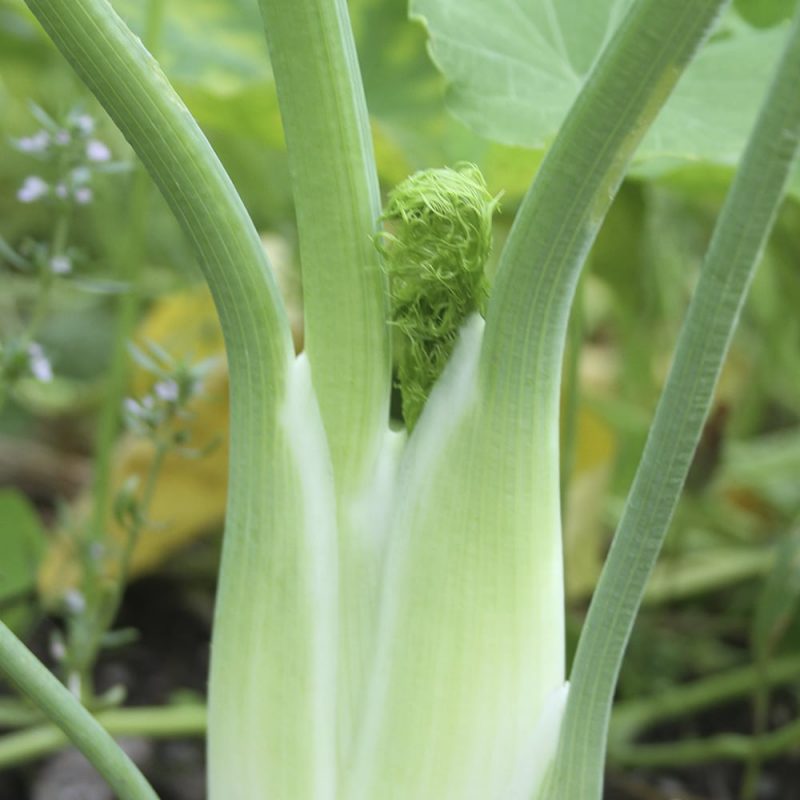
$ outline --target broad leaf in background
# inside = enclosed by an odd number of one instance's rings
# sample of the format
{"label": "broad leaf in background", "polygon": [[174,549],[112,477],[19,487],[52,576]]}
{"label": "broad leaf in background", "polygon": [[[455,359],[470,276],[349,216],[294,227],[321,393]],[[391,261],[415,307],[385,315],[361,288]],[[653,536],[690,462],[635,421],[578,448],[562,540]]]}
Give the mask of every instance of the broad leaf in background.
{"label": "broad leaf in background", "polygon": [[32,610],[32,600],[37,569],[44,547],[44,532],[37,513],[25,496],[13,489],[2,489],[0,493],[0,619],[13,629],[20,630],[28,623]]}
{"label": "broad leaf in background", "polygon": [[[455,114],[482,136],[508,144],[541,149],[553,138],[596,58],[631,4],[628,0],[496,0],[411,0],[411,13],[428,27],[432,57],[449,82],[449,106]],[[737,162],[786,34],[782,12],[765,17],[782,23],[771,29],[753,29],[732,12],[722,28],[691,65],[636,154],[633,173],[660,174],[686,162],[732,168]],[[792,189],[800,195],[800,172],[796,171]],[[758,12],[753,3],[744,3],[751,11]]]}
{"label": "broad leaf in background", "polygon": [[408,0],[350,0],[349,5],[355,29],[359,57],[372,124],[379,175],[387,185],[397,184],[412,172],[429,167],[437,167],[466,160],[479,165],[493,194],[503,192],[506,203],[513,202],[525,192],[540,161],[540,154],[519,148],[508,147],[482,138],[446,111],[445,103],[446,81],[431,62],[426,50],[426,37],[423,29],[408,21]]}

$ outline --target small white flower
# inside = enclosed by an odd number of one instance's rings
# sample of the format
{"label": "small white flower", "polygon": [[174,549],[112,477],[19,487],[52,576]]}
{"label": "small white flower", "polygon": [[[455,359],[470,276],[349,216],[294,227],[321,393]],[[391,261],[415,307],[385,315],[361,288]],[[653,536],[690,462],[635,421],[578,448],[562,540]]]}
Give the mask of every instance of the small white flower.
{"label": "small white flower", "polygon": [[64,602],[68,611],[74,614],[80,614],[86,609],[86,602],[82,593],[77,590],[73,589],[66,592],[64,596]]}
{"label": "small white flower", "polygon": [[138,402],[134,399],[129,397],[124,399],[123,403],[123,407],[126,412],[133,417],[137,417],[141,416],[142,412],[142,408]]}
{"label": "small white flower", "polygon": [[39,344],[34,342],[28,346],[28,361],[31,374],[38,380],[42,382],[50,382],[53,377],[52,367],[43,350]]}
{"label": "small white flower", "polygon": [[89,161],[94,162],[105,162],[110,160],[111,156],[111,152],[107,145],[101,141],[94,139],[87,141],[86,150],[86,155]]}
{"label": "small white flower", "polygon": [[89,135],[94,131],[95,123],[93,118],[87,114],[78,114],[73,117],[71,121],[78,130],[78,131],[84,135]]}
{"label": "small white flower", "polygon": [[70,273],[72,268],[72,264],[70,258],[65,255],[58,255],[51,258],[49,262],[50,269],[53,274],[62,275]]}
{"label": "small white flower", "polygon": [[57,144],[64,146],[70,143],[71,139],[70,132],[64,129],[60,129],[55,135],[54,139]]}
{"label": "small white flower", "polygon": [[87,183],[91,178],[91,171],[86,167],[77,167],[71,171],[71,178],[74,185],[83,184]]}
{"label": "small white flower", "polygon": [[50,137],[46,131],[41,130],[30,136],[19,139],[15,143],[18,150],[27,153],[41,153],[46,150],[50,142]]}
{"label": "small white flower", "polygon": [[35,202],[48,194],[50,189],[49,184],[40,177],[35,175],[25,177],[22,187],[17,191],[17,197],[20,202],[27,203]]}
{"label": "small white flower", "polygon": [[171,379],[166,379],[155,383],[154,390],[158,398],[165,402],[174,402],[178,400],[179,394],[179,388],[177,382]]}
{"label": "small white flower", "polygon": [[82,186],[74,190],[74,199],[78,204],[83,205],[90,203],[93,197],[93,191],[88,187]]}
{"label": "small white flower", "polygon": [[66,657],[67,653],[66,647],[64,641],[60,638],[53,638],[50,643],[50,651],[52,658],[58,662],[61,662]]}
{"label": "small white flower", "polygon": [[59,183],[54,187],[54,192],[58,198],[62,199],[66,199],[68,196],[68,191],[67,186],[63,183]]}
{"label": "small white flower", "polygon": [[89,550],[89,556],[94,562],[98,563],[106,556],[107,548],[102,542],[94,542],[89,545],[88,552]]}

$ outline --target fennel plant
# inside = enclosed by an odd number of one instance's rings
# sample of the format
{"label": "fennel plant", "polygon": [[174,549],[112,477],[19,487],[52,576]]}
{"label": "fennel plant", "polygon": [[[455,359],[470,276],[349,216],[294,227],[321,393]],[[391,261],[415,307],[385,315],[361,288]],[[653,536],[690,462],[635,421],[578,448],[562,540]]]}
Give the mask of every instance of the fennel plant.
{"label": "fennel plant", "polygon": [[[447,269],[471,264],[473,277],[443,291],[441,272],[432,283],[438,297],[452,293],[461,312],[442,342],[423,347],[420,335],[438,320],[418,311],[433,304],[405,260],[420,240],[402,241],[400,229],[426,187],[407,185],[381,210],[366,106],[345,0],[261,0],[287,143],[300,238],[306,313],[306,352],[295,358],[284,310],[258,237],[222,166],[160,69],[105,0],[26,0],[37,18],[130,141],[194,245],[219,310],[228,349],[232,399],[231,484],[214,632],[209,701],[209,787],[211,800],[511,800],[600,798],[608,711],[620,661],[647,577],[686,473],[747,284],[780,200],[800,132],[800,20],[796,22],[715,237],[630,500],[585,628],[569,689],[565,673],[558,437],[559,384],[568,313],[581,267],[637,146],[726,3],[722,0],[636,0],[593,68],[526,196],[501,254],[497,277],[487,302],[480,268],[463,253],[485,250],[492,198],[473,188],[484,209]],[[1,627],[0,667],[82,747],[123,798],[153,798],[153,792],[94,719]],[[388,427],[393,350],[397,350],[403,389],[408,431]],[[391,314],[399,299],[416,308],[416,325]],[[436,193],[453,176],[425,175]]]}

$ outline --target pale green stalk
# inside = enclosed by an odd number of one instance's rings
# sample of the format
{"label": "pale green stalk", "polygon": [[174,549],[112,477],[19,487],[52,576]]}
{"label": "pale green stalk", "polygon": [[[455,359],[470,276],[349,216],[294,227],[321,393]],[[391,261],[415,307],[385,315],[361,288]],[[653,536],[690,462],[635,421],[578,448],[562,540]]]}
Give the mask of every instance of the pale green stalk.
{"label": "pale green stalk", "polygon": [[531,800],[555,749],[565,696],[562,566],[558,476],[558,404],[561,364],[570,302],[580,269],[634,149],[723,6],[725,0],[643,0],[636,4],[590,77],[528,193],[503,252],[485,326],[472,321],[420,418],[402,459],[391,520],[376,659],[353,770],[342,796],[350,800],[433,798],[440,800]]}
{"label": "pale green stalk", "polygon": [[[260,481],[260,497],[250,497],[249,518],[233,529],[228,520],[214,632],[209,707],[209,794],[212,800],[256,800],[260,798],[326,800],[335,797],[336,769],[336,741],[337,557],[333,479],[323,428],[313,391],[307,360],[302,355],[290,371],[288,390],[278,409],[278,428],[270,432],[271,441],[255,431],[264,454],[265,470]],[[248,480],[233,460],[231,480]]]}
{"label": "pale green stalk", "polygon": [[367,109],[345,0],[260,0],[288,150],[298,227],[304,297],[305,347],[329,445],[335,476],[340,559],[339,686],[340,749],[348,749],[355,717],[361,703],[374,626],[382,536],[379,517],[373,512],[376,479],[385,474],[387,427],[391,372],[385,279],[373,241],[381,208]]}
{"label": "pale green stalk", "polygon": [[335,781],[335,661],[337,561],[330,462],[305,362],[294,364],[289,326],[259,238],[219,161],[159,68],[105,0],[29,0],[31,10],[119,126],[157,183],[196,249],[218,308],[227,346],[231,388],[231,472],[223,561],[217,604],[210,693],[209,781],[211,798],[287,797],[296,800],[330,797]]}
{"label": "pale green stalk", "polygon": [[556,441],[558,426],[552,424],[559,401],[561,368],[569,311],[582,265],[625,173],[630,158],[727,0],[641,0],[635,3],[588,78],[560,130],[520,208],[500,260],[487,315],[487,335],[482,358],[487,384],[493,386],[493,403],[518,409],[530,418],[537,441]]}
{"label": "pale green stalk", "polygon": [[122,800],[158,800],[156,794],[133,763],[102,727],[78,701],[17,638],[4,624],[0,621],[0,670],[16,688],[37,705],[92,762]]}
{"label": "pale green stalk", "polygon": [[[555,741],[551,723],[563,703],[563,594],[558,526],[558,493],[536,485],[530,468],[512,447],[512,422],[488,416],[477,370],[484,323],[475,317],[467,325],[451,359],[421,415],[401,461],[398,489],[392,510],[377,650],[366,714],[359,733],[355,764],[340,796],[352,800],[435,797],[439,800],[484,800],[488,798],[524,798],[526,784],[534,783],[544,755],[536,739]],[[530,536],[532,524],[539,536]]]}
{"label": "pale green stalk", "polygon": [[584,291],[580,282],[576,289],[576,295],[570,315],[566,339],[564,365],[566,373],[562,390],[563,398],[563,410],[560,428],[561,457],[560,462],[560,490],[562,517],[567,507],[567,500],[575,466],[577,451],[577,431],[581,392],[580,379],[580,368],[585,326],[583,300]]}
{"label": "pale green stalk", "polygon": [[620,663],[650,574],[681,491],[750,281],[781,201],[800,138],[800,12],[790,38],[717,225],[679,340],[674,359],[637,474],[582,632],[571,678],[572,684],[557,762],[548,799],[600,798],[602,790],[604,758],[609,716]]}

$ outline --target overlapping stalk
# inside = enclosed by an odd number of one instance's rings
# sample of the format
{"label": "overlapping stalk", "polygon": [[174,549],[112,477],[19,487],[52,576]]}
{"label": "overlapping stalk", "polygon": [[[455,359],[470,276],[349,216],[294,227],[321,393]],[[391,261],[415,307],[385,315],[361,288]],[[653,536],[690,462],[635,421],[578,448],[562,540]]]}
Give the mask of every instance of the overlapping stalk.
{"label": "overlapping stalk", "polygon": [[343,797],[349,799],[435,797],[445,800],[534,796],[557,738],[564,676],[563,599],[558,481],[558,414],[559,378],[570,303],[579,272],[635,148],[725,3],[720,0],[645,0],[634,7],[598,63],[570,113],[521,208],[504,251],[489,306],[485,334],[473,328],[426,407],[401,465],[397,504],[390,532],[376,663],[352,781]]}
{"label": "overlapping stalk", "polygon": [[345,759],[361,702],[374,631],[388,486],[398,445],[387,428],[391,377],[386,281],[374,242],[381,206],[366,103],[345,0],[262,0],[261,4],[286,141],[296,209],[303,280],[305,343],[314,389],[319,402],[334,471],[339,557],[338,682],[339,752]]}

